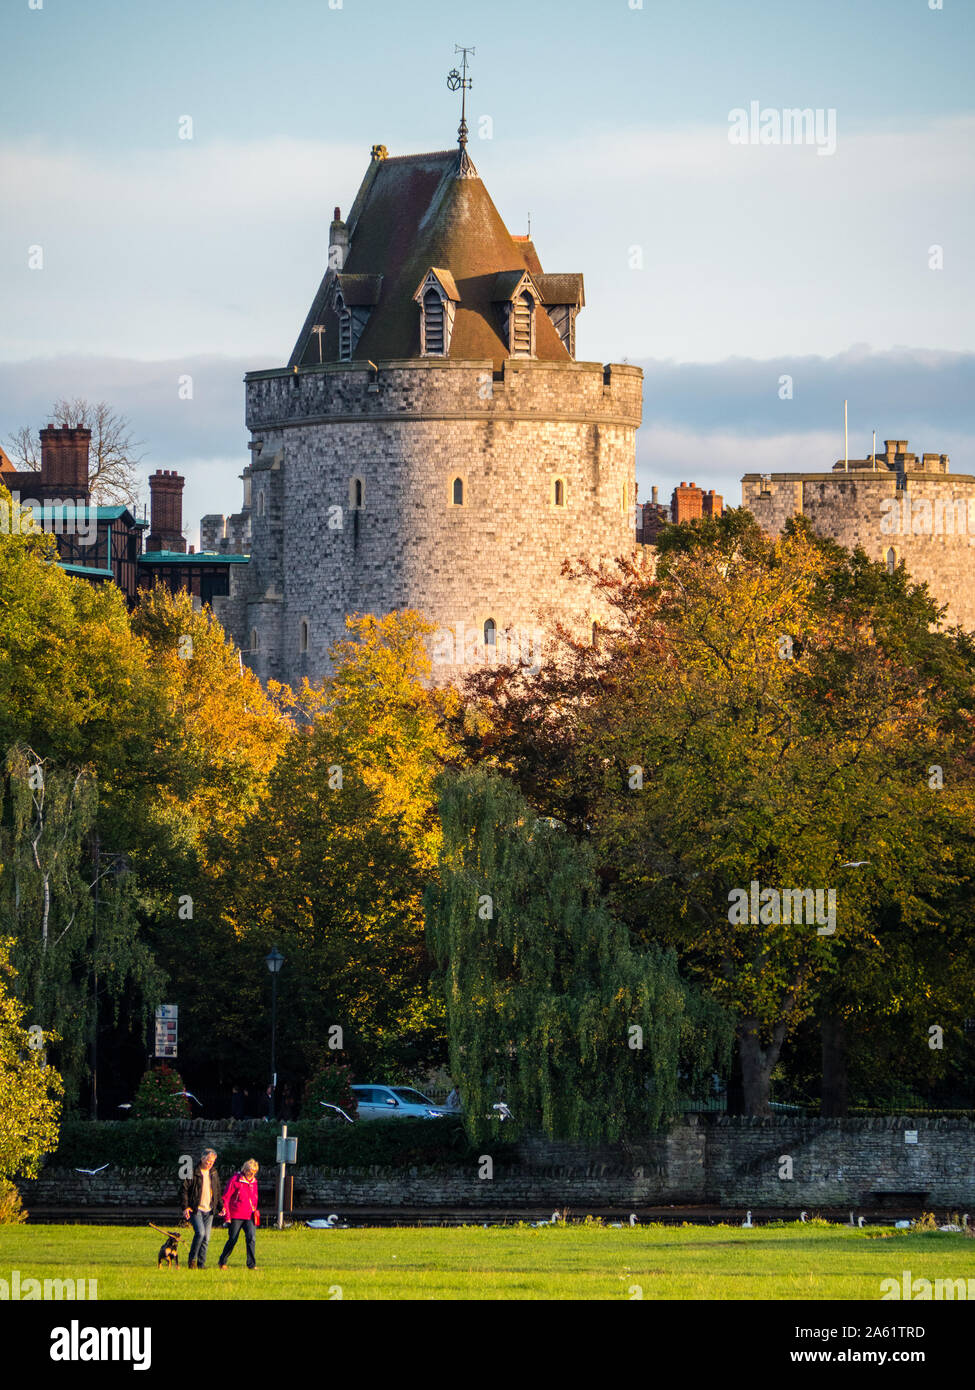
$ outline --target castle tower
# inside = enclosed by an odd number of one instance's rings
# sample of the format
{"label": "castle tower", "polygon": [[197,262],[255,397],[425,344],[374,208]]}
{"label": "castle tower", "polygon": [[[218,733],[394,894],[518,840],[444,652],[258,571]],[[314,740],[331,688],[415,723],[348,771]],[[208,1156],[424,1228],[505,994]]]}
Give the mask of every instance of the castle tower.
{"label": "castle tower", "polygon": [[[252,458],[244,470],[244,512],[251,543],[245,593],[220,601],[219,616],[258,675],[294,683],[327,675],[329,646],[346,635],[345,615],[415,607],[434,624],[434,679],[450,680],[477,663],[534,649],[546,621],[557,615],[583,629],[601,616],[591,599],[559,574],[565,557],[613,558],[634,551],[635,433],[642,415],[642,372],[634,367],[575,360],[575,319],[585,302],[581,273],[545,274],[532,240],[509,234],[462,142],[459,149],[396,158],[377,146],[346,219],[335,208],[325,273],[286,367],[247,373],[245,406]],[[206,519],[216,535],[223,518]]]}

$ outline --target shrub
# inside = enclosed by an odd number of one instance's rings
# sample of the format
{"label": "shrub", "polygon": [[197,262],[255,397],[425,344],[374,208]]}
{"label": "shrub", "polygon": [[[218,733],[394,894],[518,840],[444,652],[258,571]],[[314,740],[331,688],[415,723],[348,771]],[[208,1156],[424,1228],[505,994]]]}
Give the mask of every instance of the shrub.
{"label": "shrub", "polygon": [[18,1189],[12,1181],[0,1177],[0,1225],[21,1223],[27,1220],[28,1214],[23,1207],[22,1200]]}
{"label": "shrub", "polygon": [[[307,1120],[315,1121],[328,1115],[319,1102],[326,1102],[340,1107],[355,1121],[357,1113],[357,1103],[351,1088],[351,1068],[331,1059],[324,1062],[306,1084],[304,1095],[304,1114]],[[330,1113],[341,1124],[345,1124],[340,1117]]]}
{"label": "shrub", "polygon": [[186,1119],[191,1113],[187,1098],[179,1093],[186,1089],[180,1075],[164,1063],[158,1067],[148,1069],[144,1074],[137,1089],[133,1109],[133,1118],[137,1119],[173,1117]]}

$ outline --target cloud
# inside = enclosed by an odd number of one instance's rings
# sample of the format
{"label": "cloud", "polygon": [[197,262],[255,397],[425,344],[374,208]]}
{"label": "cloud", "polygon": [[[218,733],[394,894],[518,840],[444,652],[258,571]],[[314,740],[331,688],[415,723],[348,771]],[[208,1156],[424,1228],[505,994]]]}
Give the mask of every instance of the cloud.
{"label": "cloud", "polygon": [[[759,360],[738,357],[715,363],[685,363],[644,358],[644,424],[637,437],[637,475],[642,500],[649,500],[651,484],[658,484],[663,501],[681,479],[718,490],[729,503],[738,503],[740,476],[749,471],[823,471],[843,454],[843,399],[849,399],[851,457],[868,454],[874,427],[880,449],[884,438],[907,438],[916,452],[948,452],[954,472],[975,472],[975,354],[903,348],[880,352],[862,344],[830,357],[809,356]],[[194,525],[206,512],[228,513],[240,507],[239,473],[247,461],[243,373],[267,362],[267,358],[208,355],[149,362],[115,357],[66,356],[0,364],[0,441],[23,423],[36,430],[46,423],[54,400],[64,396],[106,401],[128,418],[145,451],[143,476],[157,467],[176,468],[187,476],[184,515]],[[179,399],[179,378],[192,377],[193,400]],[[793,400],[779,399],[782,376],[792,376]]]}

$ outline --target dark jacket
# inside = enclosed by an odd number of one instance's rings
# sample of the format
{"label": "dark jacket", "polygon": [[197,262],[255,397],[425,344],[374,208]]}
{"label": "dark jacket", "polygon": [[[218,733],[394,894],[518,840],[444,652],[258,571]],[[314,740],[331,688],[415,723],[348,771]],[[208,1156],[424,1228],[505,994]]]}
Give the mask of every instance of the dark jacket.
{"label": "dark jacket", "polygon": [[[197,1211],[202,1192],[202,1166],[198,1164],[191,1178],[182,1180],[179,1205],[181,1211],[190,1208],[193,1212]],[[211,1212],[215,1216],[220,1212],[222,1197],[222,1187],[220,1178],[215,1164],[209,1171],[212,1198],[211,1203]]]}

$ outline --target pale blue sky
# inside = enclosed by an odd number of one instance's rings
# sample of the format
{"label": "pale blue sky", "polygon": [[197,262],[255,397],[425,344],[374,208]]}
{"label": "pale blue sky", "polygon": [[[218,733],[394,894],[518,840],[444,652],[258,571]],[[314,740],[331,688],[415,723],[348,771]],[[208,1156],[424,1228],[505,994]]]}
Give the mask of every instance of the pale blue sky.
{"label": "pale blue sky", "polygon": [[[472,156],[511,231],[525,231],[528,212],[545,268],[585,273],[588,304],[578,323],[581,358],[643,362],[648,371],[639,471],[641,494],[689,476],[737,501],[736,477],[754,467],[828,466],[841,449],[842,396],[849,396],[854,447],[868,447],[871,430],[952,454],[955,469],[974,472],[972,313],[975,296],[975,115],[972,97],[975,3],[953,0],[932,11],[927,0],[645,0],[641,10],[624,0],[344,0],[340,10],[321,0],[139,0],[44,0],[40,11],[10,0],[2,8],[0,284],[0,438],[22,423],[40,426],[55,395],[83,393],[116,401],[146,441],[146,465],[187,469],[187,518],[239,506],[236,474],[246,459],[241,370],[284,363],[322,272],[332,206],[349,206],[376,140],[396,154],[448,146],[455,137],[458,109],[444,82],[456,41],[473,45]],[[735,147],[728,142],[728,113],[755,100],[764,108],[836,108],[837,153],[823,157],[810,147]],[[176,376],[194,367],[194,402],[177,401]],[[795,400],[779,401],[778,376],[795,372]],[[44,270],[26,269],[30,245],[44,246]],[[177,139],[182,115],[193,116],[194,140]],[[929,269],[931,245],[944,247],[944,269]]]}

